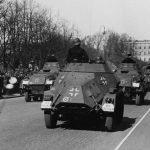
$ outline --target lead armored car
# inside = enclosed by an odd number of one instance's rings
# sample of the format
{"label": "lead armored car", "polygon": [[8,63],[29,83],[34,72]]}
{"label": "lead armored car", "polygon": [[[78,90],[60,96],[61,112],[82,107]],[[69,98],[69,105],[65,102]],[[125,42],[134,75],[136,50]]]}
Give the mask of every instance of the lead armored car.
{"label": "lead armored car", "polygon": [[44,99],[41,104],[41,108],[44,112],[45,124],[47,128],[55,128],[58,120],[68,120],[76,117],[80,117],[85,115],[90,116],[96,117],[98,120],[102,117],[105,121],[105,127],[109,130],[114,130],[115,125],[119,124],[122,121],[124,110],[123,96],[121,91],[118,90],[117,85],[117,81],[114,75],[110,70],[105,63],[100,64],[94,63],[70,63],[62,70],[57,78],[53,87],[50,91],[44,94]]}
{"label": "lead armored car", "polygon": [[23,81],[23,84],[25,88],[25,100],[26,102],[30,102],[32,97],[34,102],[35,101],[36,101],[40,99],[42,102],[44,93],[45,90],[49,90],[54,83],[55,80],[59,73],[60,68],[59,67],[59,63],[56,61],[54,60],[50,62],[47,61],[44,65],[43,69],[39,72],[34,74],[31,76],[30,77],[28,81],[27,80]]}
{"label": "lead armored car", "polygon": [[131,100],[135,99],[135,101],[136,105],[140,105],[144,103],[144,96],[145,94],[143,86],[143,82],[142,78],[141,73],[135,60],[132,60],[134,59],[130,57],[132,56],[128,56],[122,61],[116,72],[117,77],[119,78],[120,82],[119,86],[120,88],[123,92],[126,99],[131,99]]}

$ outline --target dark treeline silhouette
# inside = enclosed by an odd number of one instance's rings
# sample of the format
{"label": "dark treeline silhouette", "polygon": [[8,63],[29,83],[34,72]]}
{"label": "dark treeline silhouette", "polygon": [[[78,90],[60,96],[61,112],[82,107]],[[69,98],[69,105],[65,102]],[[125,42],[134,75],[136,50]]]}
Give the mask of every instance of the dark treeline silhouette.
{"label": "dark treeline silhouette", "polygon": [[12,1],[4,1],[6,0],[0,2],[0,39],[0,61],[6,69],[9,66],[16,68],[22,62],[24,66],[27,66],[30,60],[33,59],[37,62],[39,66],[42,66],[45,61],[48,54],[52,53],[56,53],[56,55],[62,62],[67,52],[67,50],[71,45],[74,35],[76,31],[73,26],[71,29],[67,25],[66,21],[62,20],[58,22],[56,18],[51,13],[46,10],[42,9],[35,4],[27,3],[27,0],[22,0],[21,2],[16,0]]}
{"label": "dark treeline silhouette", "polygon": [[[20,1],[16,0],[12,1],[6,0],[0,0],[0,62],[5,69],[9,67],[13,68],[17,68],[21,62],[25,68],[31,60],[34,60],[41,68],[45,61],[46,57],[50,54],[54,52],[61,63],[65,61],[65,57],[68,49],[72,46],[73,39],[79,35],[79,31],[73,26],[69,28],[68,22],[64,20],[58,21],[57,17],[50,11],[41,8],[37,5],[29,2],[25,0]],[[82,41],[82,46],[87,52],[92,59],[98,55],[98,54],[102,55],[106,59],[108,59],[114,63],[118,64],[130,47],[124,42],[134,39],[129,36],[125,34],[120,35],[112,31],[107,30],[105,33],[99,32],[93,35],[87,36],[81,39]]]}

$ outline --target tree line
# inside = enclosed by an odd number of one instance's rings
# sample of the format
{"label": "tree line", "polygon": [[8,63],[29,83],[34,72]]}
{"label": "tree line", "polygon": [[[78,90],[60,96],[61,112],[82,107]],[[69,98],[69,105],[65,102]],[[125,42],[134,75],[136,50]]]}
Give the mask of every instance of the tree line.
{"label": "tree line", "polygon": [[[30,60],[34,59],[39,66],[42,66],[45,61],[47,56],[52,53],[55,53],[59,60],[60,61],[64,61],[67,51],[71,47],[74,38],[80,36],[78,31],[74,25],[70,27],[68,22],[66,20],[58,18],[50,11],[40,8],[37,4],[33,3],[29,3],[28,1],[24,0],[20,1],[16,0],[12,1],[8,0],[0,0],[0,62],[3,64],[4,68],[8,68],[8,65],[15,69],[21,62],[25,66],[27,66]],[[86,50],[91,57],[96,57],[98,54],[103,55],[104,58],[113,61],[120,60],[116,58],[122,58],[124,54],[128,51],[129,47],[125,42],[134,39],[126,34],[119,34],[113,31],[108,30],[103,33],[99,31],[95,34],[86,36],[81,38],[82,42],[82,45]]]}

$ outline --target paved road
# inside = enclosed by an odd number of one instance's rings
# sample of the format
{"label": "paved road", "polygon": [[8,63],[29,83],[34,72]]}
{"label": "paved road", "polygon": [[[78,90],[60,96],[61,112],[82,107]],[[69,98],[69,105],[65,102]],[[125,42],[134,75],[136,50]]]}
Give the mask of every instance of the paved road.
{"label": "paved road", "polygon": [[71,124],[63,124],[59,121],[57,129],[47,129],[45,128],[43,112],[40,109],[40,102],[34,102],[26,103],[23,97],[19,97],[17,98],[0,100],[0,150],[101,150],[134,150],[132,149],[140,150],[149,149],[150,145],[149,138],[150,140],[150,129],[149,131],[150,123],[150,115],[149,111],[150,105],[150,101],[146,101],[146,104],[143,106],[136,106],[132,104],[125,105],[125,112],[123,122],[118,126],[117,131],[113,132],[108,132],[101,130],[102,131],[97,131],[94,124],[90,123],[88,125],[83,122],[80,122],[75,126]]}

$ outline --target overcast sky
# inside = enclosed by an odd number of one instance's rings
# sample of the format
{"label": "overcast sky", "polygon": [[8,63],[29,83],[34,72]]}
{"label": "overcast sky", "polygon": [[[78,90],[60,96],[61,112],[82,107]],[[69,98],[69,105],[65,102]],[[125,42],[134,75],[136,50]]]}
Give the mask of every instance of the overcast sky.
{"label": "overcast sky", "polygon": [[69,21],[70,24],[74,24],[85,34],[90,34],[94,33],[99,30],[100,30],[104,25],[106,29],[111,29],[119,33],[126,33],[138,40],[143,40],[145,39],[150,40],[150,0],[32,0],[35,2],[41,4],[39,5],[48,9],[51,8],[53,13],[59,13],[59,16]]}

